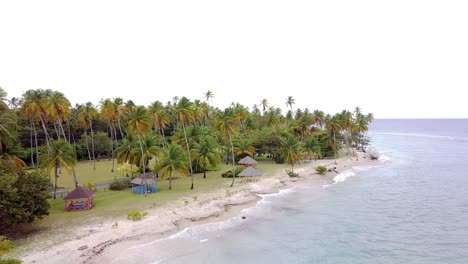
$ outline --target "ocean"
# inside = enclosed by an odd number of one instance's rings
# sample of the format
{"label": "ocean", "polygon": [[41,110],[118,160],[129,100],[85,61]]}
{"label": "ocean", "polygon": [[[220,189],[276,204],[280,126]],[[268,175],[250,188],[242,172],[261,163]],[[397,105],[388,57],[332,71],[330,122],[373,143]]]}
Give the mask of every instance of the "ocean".
{"label": "ocean", "polygon": [[375,166],[355,167],[336,176],[318,179],[318,184],[284,190],[277,194],[266,195],[255,207],[242,210],[241,215],[225,221],[192,227],[167,238],[131,248],[115,259],[114,263],[256,263],[333,263],[354,264],[361,263],[386,264],[394,263],[417,264],[450,263],[468,264],[468,170],[466,166],[468,159],[468,119],[421,119],[391,120],[374,120],[369,132],[373,145],[380,153],[380,160]]}

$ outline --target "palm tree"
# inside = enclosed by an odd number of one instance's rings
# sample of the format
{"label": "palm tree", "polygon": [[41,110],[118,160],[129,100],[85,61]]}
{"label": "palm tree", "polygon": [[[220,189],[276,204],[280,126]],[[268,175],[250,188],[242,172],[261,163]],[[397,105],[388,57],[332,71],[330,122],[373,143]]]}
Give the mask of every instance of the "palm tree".
{"label": "palm tree", "polygon": [[[132,167],[132,164],[138,164],[138,160],[136,154],[138,146],[138,142],[130,135],[123,139],[119,145],[116,149],[116,153],[117,163],[120,164],[128,162]],[[138,155],[139,158],[142,155]]]}
{"label": "palm tree", "polygon": [[205,102],[207,102],[209,104],[212,100],[214,97],[214,95],[212,91],[210,90],[209,90],[204,94]]}
{"label": "palm tree", "polygon": [[336,139],[336,132],[337,134],[340,130],[341,132],[341,124],[340,120],[339,115],[334,115],[334,116],[328,119],[326,124],[326,128],[333,136],[333,148],[335,160],[335,164],[337,164],[337,155],[338,153]]}
{"label": "palm tree", "polygon": [[237,157],[242,158],[246,156],[249,156],[254,157],[255,151],[256,150],[254,146],[253,148],[252,141],[248,139],[240,139],[235,142],[235,155],[236,153]]}
{"label": "palm tree", "polygon": [[219,149],[216,143],[212,137],[206,136],[200,137],[200,142],[197,148],[194,152],[194,157],[197,162],[202,165],[204,176],[203,174],[203,178],[206,178],[206,169],[211,166],[213,166],[220,163],[220,156]]}
{"label": "palm tree", "polygon": [[16,117],[12,111],[1,101],[0,102],[0,154],[2,154],[6,148],[12,145],[14,140],[17,126],[16,119]]}
{"label": "palm tree", "polygon": [[268,108],[269,107],[268,102],[268,100],[266,99],[262,99],[260,103],[260,104],[262,107],[263,113],[265,113],[265,112]]}
{"label": "palm tree", "polygon": [[143,160],[143,162],[147,167],[149,162],[153,157],[157,157],[160,152],[160,148],[161,142],[158,137],[157,135],[152,132],[150,132],[143,136],[142,137],[141,142],[142,140],[143,152],[143,158],[141,158],[141,154],[136,155],[137,160]]}
{"label": "palm tree", "polygon": [[[53,167],[54,171],[55,182],[54,185],[54,192],[53,199],[56,199],[57,180],[59,176],[58,171],[59,167],[65,167],[70,175],[73,168],[77,162],[74,155],[73,148],[69,143],[63,140],[52,140],[51,143],[50,151],[49,151],[41,156],[41,160],[40,162],[43,167],[47,168],[49,173]],[[74,178],[75,185],[77,185],[76,175]]]}
{"label": "palm tree", "polygon": [[304,148],[307,152],[309,155],[309,159],[311,159],[311,154],[314,154],[315,158],[316,161],[319,155],[320,157],[321,153],[321,146],[317,138],[314,138],[312,137],[305,140]]}
{"label": "palm tree", "polygon": [[170,123],[170,118],[166,110],[161,102],[157,101],[155,101],[148,107],[154,127],[155,131],[157,131],[161,135],[163,139],[164,145],[166,145],[164,130]]}
{"label": "palm tree", "polygon": [[178,172],[185,176],[188,174],[188,170],[187,157],[181,147],[182,146],[172,143],[168,147],[168,148],[163,150],[163,154],[161,160],[157,164],[154,171],[160,171],[163,178],[164,177],[169,177],[169,190],[172,190],[172,177],[174,172]]}
{"label": "palm tree", "polygon": [[63,93],[54,91],[45,99],[45,104],[44,108],[48,116],[55,120],[59,126],[60,130],[58,130],[57,139],[61,138],[60,137],[60,131],[63,135],[63,139],[67,141],[66,135],[63,127],[63,123],[68,117],[70,113],[70,104],[69,100],[65,97]]}
{"label": "palm tree", "polygon": [[[95,170],[96,168],[94,144],[94,139],[93,122],[97,117],[97,112],[91,102],[87,102],[84,106],[80,106],[79,112],[78,115],[78,120],[80,127],[84,129],[85,133],[86,142],[88,153],[89,160],[91,161],[91,155],[92,153],[93,165],[93,169]],[[89,147],[87,133],[87,129],[90,129],[91,133],[92,147],[92,151],[90,154]]]}
{"label": "palm tree", "polygon": [[192,181],[190,190],[194,188],[193,175],[192,164],[189,145],[186,132],[186,124],[188,124],[194,121],[195,117],[194,118],[194,113],[192,108],[192,104],[188,98],[184,97],[183,97],[178,101],[175,113],[180,124],[182,124],[183,129],[186,143],[190,171],[191,181]]}
{"label": "palm tree", "polygon": [[290,135],[284,138],[281,138],[281,147],[279,151],[285,162],[291,165],[291,172],[294,173],[294,164],[298,162],[299,161],[302,154],[302,147],[300,141],[294,135]]}
{"label": "palm tree", "polygon": [[101,116],[108,120],[108,127],[110,131],[110,134],[112,142],[112,147],[111,151],[112,159],[112,165],[111,172],[114,172],[115,166],[115,158],[114,151],[116,143],[116,133],[115,122],[118,118],[118,114],[117,107],[110,99],[106,99],[102,101],[101,102]]}
{"label": "palm tree", "polygon": [[[151,118],[146,108],[142,106],[137,106],[132,108],[128,114],[127,118],[128,120],[127,124],[131,135],[137,135],[141,151],[141,162],[143,169],[143,174],[146,173],[146,165],[144,161],[144,151],[141,138],[143,134],[144,136],[151,128]],[[146,176],[145,179],[145,191],[147,187],[146,184]],[[146,191],[145,194],[146,197]]]}
{"label": "palm tree", "polygon": [[285,104],[287,105],[285,106],[289,106],[292,112],[292,107],[295,103],[295,99],[291,96],[288,96],[288,97]]}
{"label": "palm tree", "polygon": [[[235,162],[234,149],[232,139],[232,137],[235,133],[235,117],[234,112],[232,108],[228,108],[223,111],[224,112],[219,112],[216,118],[215,123],[216,128],[223,134],[225,138],[228,138],[231,146],[232,160],[232,165],[235,166]],[[235,175],[233,171],[233,179],[231,185],[231,187],[233,187],[235,179]]]}
{"label": "palm tree", "polygon": [[24,98],[22,108],[23,113],[30,118],[31,122],[35,122],[38,120],[41,124],[44,131],[45,139],[48,146],[50,145],[50,139],[45,124],[45,117],[44,104],[45,92],[41,88],[36,90],[29,90],[25,92],[22,96]]}

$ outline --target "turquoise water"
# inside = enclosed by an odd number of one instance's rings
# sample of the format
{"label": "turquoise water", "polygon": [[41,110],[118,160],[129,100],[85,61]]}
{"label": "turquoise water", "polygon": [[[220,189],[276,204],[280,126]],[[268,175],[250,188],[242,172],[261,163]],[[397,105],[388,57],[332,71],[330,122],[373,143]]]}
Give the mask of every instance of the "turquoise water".
{"label": "turquoise water", "polygon": [[340,176],[342,181],[334,181],[333,177],[318,179],[314,187],[301,187],[283,191],[276,195],[267,195],[256,207],[244,210],[241,215],[248,218],[243,221],[240,216],[221,223],[214,223],[185,230],[169,238],[129,249],[114,263],[320,263],[428,263],[468,263],[468,171],[466,167],[468,159],[468,120],[376,120],[371,128],[372,143],[382,154],[382,159],[376,167],[356,167]]}

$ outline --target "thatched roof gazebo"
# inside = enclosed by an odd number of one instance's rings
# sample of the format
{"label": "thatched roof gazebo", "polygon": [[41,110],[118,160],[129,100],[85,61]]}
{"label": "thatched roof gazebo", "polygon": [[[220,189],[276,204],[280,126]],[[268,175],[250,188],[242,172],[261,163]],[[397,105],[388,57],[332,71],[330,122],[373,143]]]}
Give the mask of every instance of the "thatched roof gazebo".
{"label": "thatched roof gazebo", "polygon": [[238,161],[238,164],[244,165],[244,167],[251,166],[257,164],[258,162],[254,160],[254,159],[249,156],[247,156]]}
{"label": "thatched roof gazebo", "polygon": [[93,200],[95,193],[86,188],[79,186],[78,186],[64,198],[65,204],[65,210],[68,211],[74,211],[87,210],[92,208],[94,204],[93,205]]}
{"label": "thatched roof gazebo", "polygon": [[262,173],[258,171],[254,168],[250,166],[246,168],[245,169],[237,175],[240,177],[254,177],[261,176],[262,174]]}
{"label": "thatched roof gazebo", "polygon": [[159,182],[149,174],[145,173],[136,178],[131,181],[132,187],[132,193],[143,194],[157,192],[157,189],[156,184]]}

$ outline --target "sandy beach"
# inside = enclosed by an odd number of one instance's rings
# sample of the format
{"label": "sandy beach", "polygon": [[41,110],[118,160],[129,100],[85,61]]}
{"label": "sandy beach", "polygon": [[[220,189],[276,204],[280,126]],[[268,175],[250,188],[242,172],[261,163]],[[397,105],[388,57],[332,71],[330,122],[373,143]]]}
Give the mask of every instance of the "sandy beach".
{"label": "sandy beach", "polygon": [[[97,224],[76,228],[67,234],[68,240],[62,243],[57,243],[47,248],[32,246],[28,252],[20,256],[24,263],[109,263],[122,252],[126,249],[136,245],[147,243],[169,236],[189,227],[206,223],[222,221],[234,217],[241,217],[240,213],[242,209],[252,207],[262,198],[258,195],[273,193],[299,185],[318,184],[317,178],[330,181],[339,173],[349,170],[354,166],[365,166],[375,164],[365,153],[357,152],[358,160],[354,157],[345,157],[338,160],[338,165],[335,165],[333,160],[325,160],[313,161],[303,164],[295,171],[299,173],[300,178],[291,178],[287,176],[284,170],[276,171],[273,175],[263,176],[257,181],[239,184],[231,189],[221,189],[209,194],[204,195],[200,200],[184,206],[178,205],[161,207],[148,211],[148,215],[140,221],[135,222],[121,218],[96,222]],[[330,170],[325,176],[318,175],[314,169],[317,165],[326,165]]]}

